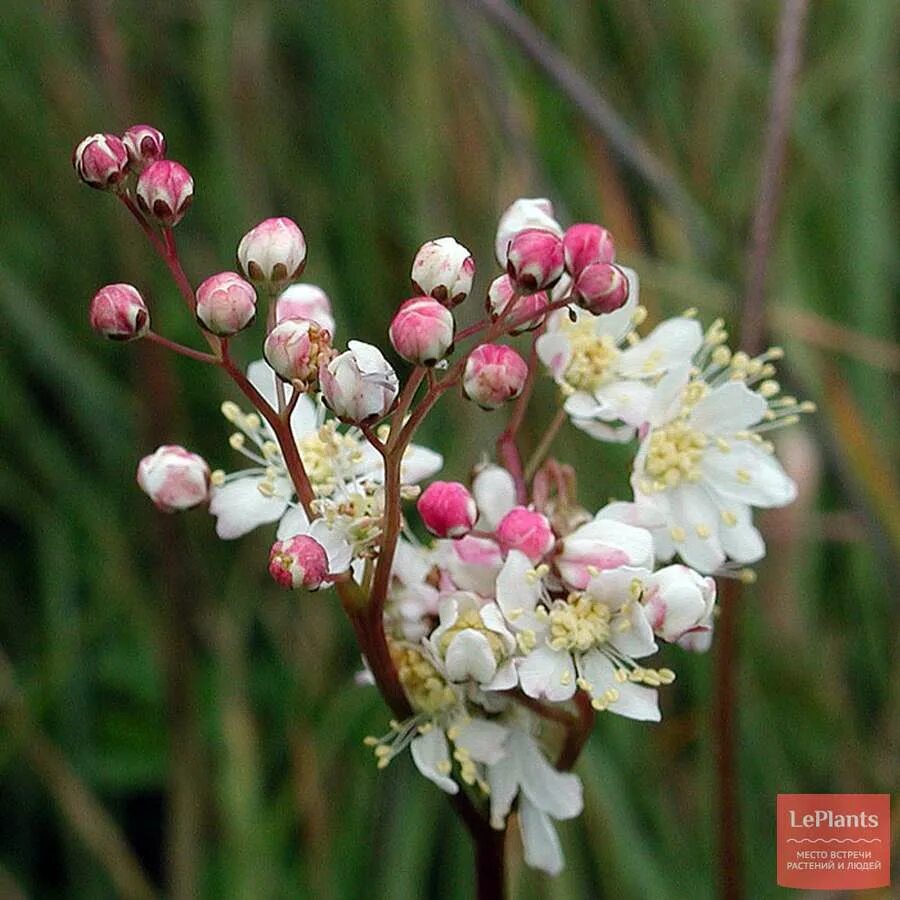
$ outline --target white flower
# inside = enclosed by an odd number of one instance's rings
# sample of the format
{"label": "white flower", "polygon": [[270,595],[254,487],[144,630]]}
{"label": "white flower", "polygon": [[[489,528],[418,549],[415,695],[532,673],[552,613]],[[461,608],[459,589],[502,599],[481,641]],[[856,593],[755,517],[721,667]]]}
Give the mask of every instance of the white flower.
{"label": "white flower", "polygon": [[495,251],[497,260],[505,270],[507,263],[507,254],[510,243],[519,232],[528,229],[544,229],[562,238],[564,231],[554,217],[553,205],[549,200],[541,198],[521,198],[512,203],[500,217],[495,239]]}
{"label": "white flower", "polygon": [[394,370],[377,347],[360,341],[349,341],[348,350],[333,359],[320,372],[321,390],[326,403],[341,420],[357,423],[379,418],[387,413],[397,396],[399,389],[398,380]]}
{"label": "white flower", "polygon": [[397,543],[393,560],[390,586],[385,613],[390,624],[398,636],[410,641],[417,641],[426,636],[429,626],[428,619],[437,615],[440,601],[440,593],[432,578],[436,568],[435,554],[432,549],[415,545],[402,538]]}
{"label": "white flower", "polygon": [[657,648],[645,611],[638,601],[647,570],[623,566],[594,574],[583,591],[573,592],[564,599],[550,599],[543,584],[541,569],[534,570],[525,555],[512,551],[497,581],[497,602],[512,629],[525,656],[519,660],[519,677],[522,690],[529,696],[560,703],[571,698],[578,687],[591,695],[593,707],[640,720],[660,721],[656,687],[675,678],[668,670],[650,670],[633,661],[653,654]]}
{"label": "white flower", "polygon": [[503,556],[499,545],[491,539],[468,535],[460,539],[438,542],[437,549],[439,563],[446,571],[454,586],[461,590],[472,591],[484,597],[493,597],[496,578],[503,564]]}
{"label": "white flower", "polygon": [[520,823],[526,864],[555,876],[564,866],[562,850],[551,820],[571,819],[579,815],[583,807],[582,785],[577,775],[557,771],[549,762],[532,736],[520,728],[510,728],[503,758],[487,767],[487,780],[490,787],[490,801],[491,823],[494,828],[502,829],[513,802],[518,794]]}
{"label": "white flower", "polygon": [[[291,429],[315,494],[319,511],[331,524],[342,519],[348,539],[365,541],[373,536],[371,529],[381,514],[383,471],[382,458],[355,427],[341,430],[334,419],[326,421],[326,409],[305,393],[298,399],[291,418]],[[226,475],[214,472],[210,512],[217,517],[217,534],[224,539],[235,539],[264,524],[279,522],[277,535],[280,540],[304,531],[308,523],[307,516],[296,500],[293,487],[271,428],[256,413],[244,414],[235,403],[227,402],[222,407],[223,414],[237,429],[230,444],[254,463],[254,467]],[[401,473],[404,484],[412,484],[435,475],[444,461],[439,453],[411,444],[404,457]],[[275,374],[264,361],[256,361],[248,369],[248,378],[267,401],[275,406]],[[293,388],[286,386],[286,396],[290,400]]]}
{"label": "white flower", "polygon": [[537,350],[540,358],[567,396],[565,407],[574,425],[598,439],[619,442],[628,441],[645,421],[656,381],[669,369],[687,364],[701,345],[704,336],[697,322],[683,316],[662,323],[642,340],[634,330],[646,313],[638,304],[639,287],[636,273],[623,267],[629,281],[629,299],[622,308],[612,313],[595,316],[580,310],[567,310],[558,310],[549,318],[546,332],[537,340]]}
{"label": "white flower", "polygon": [[[776,507],[788,504],[796,497],[796,486],[774,457],[774,448],[762,435],[771,428],[796,421],[796,412],[812,408],[790,398],[774,399],[780,389],[769,377],[768,353],[751,361],[718,345],[706,370],[701,357],[694,369],[673,370],[659,382],[648,411],[649,428],[637,454],[631,479],[637,505],[651,507],[664,524],[653,530],[657,555],[668,560],[677,552],[687,564],[703,573],[716,573],[729,558],[740,565],[755,562],[764,555],[765,545],[751,518],[751,507]],[[719,337],[714,325],[706,341]]]}
{"label": "white flower", "polygon": [[482,604],[476,595],[466,591],[458,591],[441,601],[439,612],[440,624],[426,641],[433,654],[443,662],[447,677],[452,682],[474,681],[484,690],[508,690],[517,684],[517,675],[512,656],[517,643],[507,628],[499,608],[493,603]]}

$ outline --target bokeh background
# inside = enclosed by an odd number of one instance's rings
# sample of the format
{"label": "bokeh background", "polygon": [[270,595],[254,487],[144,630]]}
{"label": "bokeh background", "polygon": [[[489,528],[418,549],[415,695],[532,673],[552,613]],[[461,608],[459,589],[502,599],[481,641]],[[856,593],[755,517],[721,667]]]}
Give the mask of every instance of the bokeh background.
{"label": "bokeh background", "polygon": [[[184,443],[225,469],[238,465],[217,407],[231,393],[216,373],[147,345],[105,345],[87,328],[87,301],[104,282],[133,281],[149,296],[157,329],[187,343],[196,337],[165,272],[119,204],[75,181],[69,154],[83,135],[146,121],[158,125],[196,180],[195,205],[177,231],[185,267],[194,281],[231,265],[238,237],[265,215],[292,215],[311,244],[307,277],[333,297],[340,343],[352,336],[383,343],[390,313],[407,295],[410,258],[425,239],[451,233],[475,252],[480,270],[474,299],[459,314],[469,322],[495,269],[491,248],[497,215],[517,196],[550,196],[562,221],[601,221],[615,233],[622,258],[637,269],[653,320],[695,305],[703,318],[738,319],[749,227],[758,185],[779,5],[772,1],[522,0],[522,9],[643,140],[691,202],[673,206],[627,162],[476,2],[305,0],[297,3],[7,0],[0,29],[2,155],[0,264],[0,897],[142,897],[143,878],[165,897],[464,898],[471,893],[471,849],[443,797],[402,758],[377,774],[362,736],[382,732],[387,715],[373,690],[354,686],[358,655],[334,597],[280,593],[265,575],[268,531],[223,545],[203,511],[169,518],[155,512],[132,481],[137,458],[164,442]],[[776,792],[885,792],[896,788],[898,720],[897,637],[897,459],[896,226],[896,8],[887,0],[834,0],[813,4],[792,121],[784,189],[767,290],[768,328],[788,353],[790,388],[818,402],[821,412],[780,440],[780,452],[802,489],[796,506],[761,517],[771,552],[741,603],[737,699],[741,843],[748,896],[774,897],[774,808]],[[515,897],[711,898],[716,884],[716,807],[712,735],[713,657],[667,653],[678,675],[658,727],[602,716],[578,768],[586,788],[586,814],[561,828],[569,869],[554,882],[524,870],[515,839],[509,856]],[[449,476],[464,477],[502,428],[503,412],[488,416],[451,396],[426,425],[421,439],[446,453]],[[579,466],[581,501],[592,509],[626,493],[630,451],[600,445],[568,428],[556,442],[556,455]],[[536,444],[556,394],[544,383],[525,433]],[[259,330],[234,343],[246,361],[258,355]]]}

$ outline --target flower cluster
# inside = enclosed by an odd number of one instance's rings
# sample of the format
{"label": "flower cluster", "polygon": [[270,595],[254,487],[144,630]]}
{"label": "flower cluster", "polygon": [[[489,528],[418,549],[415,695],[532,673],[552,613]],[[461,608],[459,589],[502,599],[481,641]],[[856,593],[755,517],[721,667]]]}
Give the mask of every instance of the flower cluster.
{"label": "flower cluster", "polygon": [[[416,254],[410,271],[411,296],[399,303],[387,332],[389,346],[411,368],[403,379],[379,347],[353,339],[341,353],[333,344],[336,326],[330,300],[321,288],[299,282],[308,256],[304,232],[289,218],[266,219],[237,242],[238,272],[210,273],[194,291],[180,263],[173,235],[193,196],[193,181],[185,168],[165,158],[166,141],[156,128],[135,125],[122,136],[89,136],[75,149],[75,170],[84,183],[116,194],[166,262],[210,352],[180,345],[152,331],[148,306],[137,287],[118,283],[101,288],[91,304],[90,321],[97,332],[117,341],[145,338],[225,371],[244,398],[221,404],[232,446],[250,465],[227,474],[181,447],[166,444],[140,462],[137,482],[164,513],[207,504],[220,537],[231,540],[267,524],[274,533],[267,569],[285,589],[335,589],[354,625],[369,680],[378,686],[395,715],[387,735],[368,739],[381,768],[408,747],[418,771],[447,793],[458,795],[497,830],[517,814],[528,864],[554,874],[564,858],[553,823],[580,814],[582,785],[571,769],[600,711],[644,722],[660,721],[660,691],[676,679],[664,643],[689,652],[707,650],[715,627],[716,575],[746,578],[766,549],[752,522],[752,508],[789,504],[796,488],[776,459],[767,433],[812,408],[782,394],[775,375],[776,348],[754,358],[728,349],[720,320],[704,331],[691,310],[644,333],[637,274],[617,261],[613,236],[598,224],[560,225],[548,200],[519,199],[501,216],[494,245],[500,270],[485,289],[484,318],[459,330],[456,319],[474,288],[476,269],[472,254],[451,236],[427,241]],[[438,400],[453,388],[486,411],[515,405],[492,462],[482,459],[468,484],[433,479],[444,465],[440,454],[412,443],[417,429]],[[578,503],[574,469],[547,456],[564,418],[598,441],[637,442],[628,501],[610,503],[595,512]],[[541,371],[558,384],[562,410],[525,467],[517,431]],[[230,343],[259,322],[266,324],[247,370],[233,362]],[[524,356],[509,341],[520,336],[532,346]]]}

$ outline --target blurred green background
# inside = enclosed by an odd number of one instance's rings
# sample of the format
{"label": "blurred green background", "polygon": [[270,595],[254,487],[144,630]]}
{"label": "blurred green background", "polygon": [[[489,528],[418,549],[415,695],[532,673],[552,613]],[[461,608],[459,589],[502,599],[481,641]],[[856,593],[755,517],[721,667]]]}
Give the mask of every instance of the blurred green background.
{"label": "blurred green background", "polygon": [[[137,458],[164,442],[184,443],[225,469],[238,466],[218,404],[232,394],[217,373],[147,345],[104,345],[87,327],[87,303],[104,282],[133,281],[150,300],[156,328],[174,339],[195,342],[193,326],[139,230],[111,198],[81,187],[71,171],[70,152],[84,134],[154,122],[197,181],[194,207],[177,230],[183,259],[193,281],[231,265],[238,237],[265,215],[290,215],[304,227],[311,248],[306,278],[330,292],[338,320],[338,343],[354,336],[384,344],[389,313],[407,296],[409,263],[420,242],[449,232],[475,252],[481,274],[461,321],[472,321],[493,269],[492,238],[498,213],[517,196],[549,196],[562,222],[601,221],[613,231],[654,319],[693,306],[736,323],[749,224],[758,182],[778,8],[774,1],[528,0],[521,7],[639,134],[701,209],[701,226],[668,208],[503,33],[485,23],[475,4],[409,0],[276,3],[7,0],[0,30],[0,127],[4,136],[0,244],[0,585],[0,897],[105,898],[140,882],[130,860],[137,858],[155,888],[169,897],[464,898],[471,893],[471,851],[445,799],[402,758],[378,774],[361,737],[382,731],[387,714],[373,690],[353,686],[358,657],[334,596],[280,593],[264,572],[269,530],[224,545],[204,512],[166,518],[153,509],[132,481]],[[742,596],[738,703],[742,843],[749,897],[774,897],[774,807],[776,792],[883,792],[895,789],[898,754],[897,603],[898,510],[892,460],[897,459],[896,226],[896,8],[887,0],[833,0],[813,5],[791,132],[785,190],[769,279],[769,331],[787,350],[793,380],[820,405],[820,414],[783,437],[780,453],[802,489],[796,506],[761,517],[771,547],[757,585]],[[663,659],[680,673],[656,727],[602,715],[578,768],[586,787],[585,816],[561,827],[569,869],[555,882],[523,869],[515,839],[509,856],[515,897],[711,898],[716,876],[712,725],[713,656],[691,657],[668,649]],[[420,436],[447,455],[447,474],[463,478],[504,424],[449,396]],[[626,492],[630,450],[601,446],[568,428],[555,453],[579,466],[581,502],[592,508]],[[259,329],[234,342],[246,361],[258,355]],[[547,418],[535,415],[526,439],[535,444]],[[544,383],[535,410],[556,399]]]}

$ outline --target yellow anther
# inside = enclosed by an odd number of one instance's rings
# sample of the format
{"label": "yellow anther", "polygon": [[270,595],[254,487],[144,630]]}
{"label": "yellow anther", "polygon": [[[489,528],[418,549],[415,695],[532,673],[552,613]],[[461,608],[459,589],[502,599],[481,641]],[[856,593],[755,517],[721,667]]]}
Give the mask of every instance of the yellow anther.
{"label": "yellow anther", "polygon": [[244,422],[246,428],[253,431],[258,430],[261,426],[261,421],[258,415],[252,412],[245,417]]}
{"label": "yellow anther", "polygon": [[702,539],[708,539],[711,534],[710,528],[706,525],[701,523],[695,526],[695,530],[698,537]]}
{"label": "yellow anther", "polygon": [[736,470],[736,476],[737,480],[743,484],[749,484],[751,481],[751,475],[746,469],[740,468]]}
{"label": "yellow anther", "polygon": [[220,469],[211,472],[210,481],[213,486],[220,486],[225,483],[226,475],[224,471]]}
{"label": "yellow anther", "polygon": [[235,431],[229,438],[229,443],[232,449],[236,450],[240,450],[244,447],[246,440],[244,434]]}
{"label": "yellow anther", "polygon": [[686,540],[686,533],[683,528],[676,526],[670,527],[670,536],[674,542],[679,543]]}
{"label": "yellow anther", "polygon": [[738,577],[741,582],[748,585],[756,582],[757,578],[755,570],[747,568],[739,570]]}
{"label": "yellow anther", "polygon": [[735,526],[737,523],[737,519],[736,515],[732,512],[728,510],[722,510],[720,514],[722,520],[725,525],[731,527]]}
{"label": "yellow anther", "polygon": [[235,422],[241,415],[241,411],[237,404],[231,401],[226,401],[221,404],[220,409],[223,416],[230,422]]}

